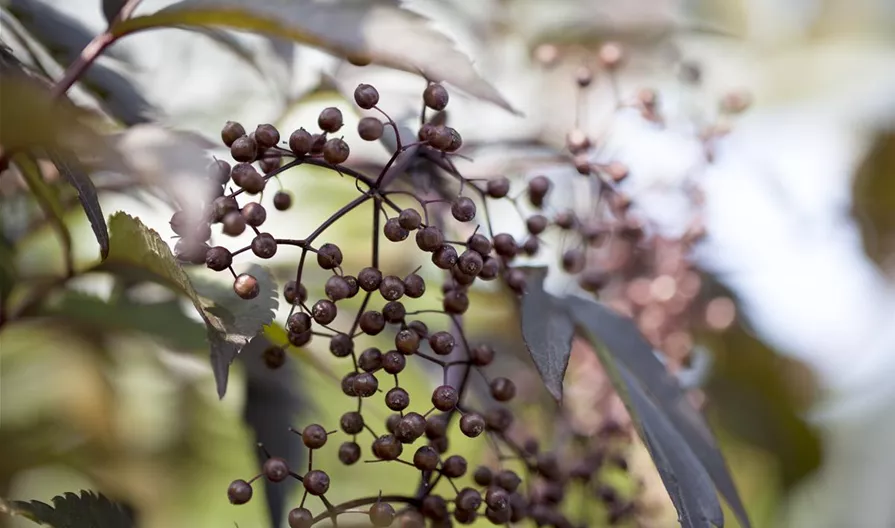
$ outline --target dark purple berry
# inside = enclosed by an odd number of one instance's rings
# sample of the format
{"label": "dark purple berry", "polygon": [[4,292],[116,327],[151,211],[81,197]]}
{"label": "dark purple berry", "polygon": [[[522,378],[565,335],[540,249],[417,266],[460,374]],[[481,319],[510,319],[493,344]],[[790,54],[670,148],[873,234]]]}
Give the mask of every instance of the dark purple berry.
{"label": "dark purple berry", "polygon": [[427,107],[437,111],[443,110],[448,105],[449,97],[447,90],[441,85],[436,83],[432,83],[424,90],[423,99]]}
{"label": "dark purple berry", "polygon": [[244,480],[238,479],[231,483],[228,488],[228,498],[231,504],[240,505],[249,502],[253,494],[252,486]]}
{"label": "dark purple berry", "polygon": [[354,98],[357,105],[363,109],[372,109],[379,101],[379,94],[376,88],[368,84],[359,84],[354,92]]}
{"label": "dark purple berry", "polygon": [[240,297],[247,300],[257,297],[260,292],[260,286],[258,280],[253,276],[244,272],[243,274],[238,275],[234,282],[234,292]]}

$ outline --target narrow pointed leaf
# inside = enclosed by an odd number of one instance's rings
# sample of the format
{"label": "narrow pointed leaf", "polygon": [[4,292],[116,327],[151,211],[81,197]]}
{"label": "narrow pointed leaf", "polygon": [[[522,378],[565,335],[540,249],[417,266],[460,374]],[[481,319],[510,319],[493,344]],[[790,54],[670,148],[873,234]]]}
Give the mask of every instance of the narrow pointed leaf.
{"label": "narrow pointed leaf", "polygon": [[52,162],[56,165],[57,169],[77,191],[79,199],[90,223],[91,227],[100,246],[101,255],[103,259],[108,257],[110,244],[108,228],[99,202],[96,188],[86,171],[75,161],[56,151],[49,151],[49,156]]}
{"label": "narrow pointed leaf", "polygon": [[336,55],[363,60],[402,70],[420,74],[430,80],[449,83],[474,96],[494,103],[510,111],[515,111],[497,90],[477,73],[468,57],[456,49],[451,39],[431,28],[424,17],[386,2],[317,2],[309,0],[184,0],[152,14],[133,18],[117,24],[112,31],[117,36],[151,28],[189,25],[226,27],[268,34],[323,49]]}
{"label": "narrow pointed leaf", "polygon": [[662,480],[679,514],[679,520],[683,528],[706,528],[724,525],[723,513],[711,479],[684,439],[662,412],[646,395],[639,384],[623,366],[618,366],[617,371],[627,388],[627,399],[638,418],[640,433],[650,453]]}
{"label": "narrow pointed leaf", "polygon": [[558,300],[544,290],[543,283],[547,273],[547,267],[526,268],[527,274],[526,291],[522,299],[521,312],[522,335],[531,357],[549,392],[558,401],[562,401],[563,381],[569,360],[574,329],[573,323],[567,312],[559,306]]}
{"label": "narrow pointed leaf", "polygon": [[[702,415],[686,398],[676,380],[665,368],[650,345],[638,330],[634,321],[615,312],[603,304],[577,297],[571,296],[565,299],[570,313],[578,326],[586,334],[597,349],[606,351],[601,356],[604,366],[611,375],[615,370],[625,374],[612,376],[613,383],[621,395],[628,391],[627,385],[635,384],[638,395],[655,406],[663,419],[662,424],[650,424],[630,399],[626,402],[631,406],[634,419],[639,420],[644,430],[651,430],[653,443],[662,443],[664,439],[657,431],[667,430],[666,423],[672,427],[711,479],[717,489],[726,500],[744,528],[751,525],[722,455]],[[664,452],[678,447],[661,445]]]}

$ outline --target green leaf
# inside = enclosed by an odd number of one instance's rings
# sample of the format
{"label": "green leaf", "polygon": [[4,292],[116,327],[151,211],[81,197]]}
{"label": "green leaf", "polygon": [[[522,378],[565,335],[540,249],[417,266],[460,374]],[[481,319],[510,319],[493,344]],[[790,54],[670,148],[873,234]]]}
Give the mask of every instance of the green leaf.
{"label": "green leaf", "polygon": [[133,528],[135,524],[123,506],[111,501],[101,494],[97,494],[91,491],[82,490],[79,495],[70,492],[52,499],[52,506],[39,501],[0,501],[0,512],[25,517],[35,522],[55,528]]}
{"label": "green leaf", "polygon": [[111,249],[107,261],[100,269],[114,271],[116,266],[133,267],[152,274],[158,281],[187,296],[192,302],[206,326],[206,335],[210,345],[211,364],[215,377],[219,396],[223,397],[226,391],[230,364],[244,346],[266,326],[271,323],[278,303],[276,287],[268,271],[254,265],[248,272],[254,274],[261,285],[261,293],[253,300],[242,300],[230,288],[197,280],[201,295],[196,289],[186,272],[177,262],[169,247],[154,230],[148,228],[140,220],[120,212],[112,216],[109,223],[112,238]]}
{"label": "green leaf", "polygon": [[70,232],[64,220],[65,211],[56,194],[47,183],[39,166],[35,159],[25,154],[17,154],[12,158],[47,219],[57,232],[61,240],[63,248],[66,272],[71,277],[74,273],[74,268],[72,252],[72,240]]}
{"label": "green leaf", "polygon": [[544,290],[543,283],[547,273],[547,267],[521,268],[527,273],[526,291],[522,299],[521,314],[522,335],[527,348],[538,371],[548,391],[558,401],[562,401],[563,381],[571,352],[571,345],[574,334],[574,325],[568,313],[563,309],[558,300]]}
{"label": "green leaf", "polygon": [[[650,446],[657,466],[664,461],[666,467],[663,479],[682,518],[692,513],[695,505],[709,521],[714,515],[714,506],[710,501],[718,502],[712,491],[712,499],[706,495],[700,472],[689,468],[683,474],[678,466],[695,461],[730,505],[744,528],[750,527],[748,518],[724,460],[702,415],[686,398],[677,381],[667,370],[656,355],[653,348],[638,330],[634,321],[615,312],[603,304],[573,296],[565,298],[567,308],[576,324],[592,343],[618,392],[626,402],[645,442]],[[684,479],[691,481],[691,485],[678,486]],[[691,453],[680,453],[682,449]]]}
{"label": "green leaf", "polygon": [[91,225],[91,227],[100,246],[102,259],[108,258],[109,250],[109,233],[101,207],[99,203],[97,190],[88,174],[72,156],[67,156],[57,151],[48,151],[50,157],[57,169],[78,192],[78,197]]}
{"label": "green leaf", "polygon": [[323,49],[336,55],[366,60],[389,67],[420,74],[433,81],[446,82],[477,97],[494,103],[510,111],[515,111],[497,90],[477,73],[468,57],[457,50],[449,38],[429,27],[427,19],[387,2],[316,2],[308,0],[184,0],[152,14],[130,19],[115,25],[111,31],[117,36],[152,28],[189,25],[194,26],[219,26],[273,35]]}

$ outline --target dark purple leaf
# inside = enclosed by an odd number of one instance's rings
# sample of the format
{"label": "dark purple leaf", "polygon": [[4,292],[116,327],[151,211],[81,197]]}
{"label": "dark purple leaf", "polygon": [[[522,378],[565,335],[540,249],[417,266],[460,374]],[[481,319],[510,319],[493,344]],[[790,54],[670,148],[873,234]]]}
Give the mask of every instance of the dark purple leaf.
{"label": "dark purple leaf", "polygon": [[546,266],[537,268],[523,268],[527,273],[526,291],[522,299],[521,312],[522,335],[532,359],[547,389],[556,400],[562,402],[563,382],[571,351],[571,344],[574,332],[574,325],[569,315],[556,298],[545,291],[543,285],[547,272]]}
{"label": "dark purple leaf", "polygon": [[[620,395],[637,394],[629,397],[627,402],[635,420],[654,445],[660,446],[667,458],[669,451],[680,449],[679,437],[728,503],[745,528],[750,526],[747,515],[723,457],[703,416],[686,398],[677,381],[666,369],[655,353],[653,348],[641,334],[633,320],[615,312],[603,304],[577,297],[570,296],[565,299],[568,309],[576,324],[591,341],[598,352]],[[655,414],[649,408],[644,416],[638,407],[644,407],[644,400],[657,408]],[[684,487],[680,491],[699,493],[701,488]],[[679,497],[675,505],[685,505],[684,500]],[[660,424],[655,419],[656,413],[663,418]],[[674,430],[675,435],[668,434],[669,427]],[[706,505],[704,497],[699,504]]]}

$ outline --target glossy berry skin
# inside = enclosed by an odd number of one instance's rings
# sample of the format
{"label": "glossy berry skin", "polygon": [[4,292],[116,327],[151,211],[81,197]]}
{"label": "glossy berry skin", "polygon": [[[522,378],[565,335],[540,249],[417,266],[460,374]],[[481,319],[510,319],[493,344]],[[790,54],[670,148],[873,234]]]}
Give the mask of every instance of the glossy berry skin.
{"label": "glossy berry skin", "polygon": [[422,216],[414,209],[409,208],[403,210],[399,213],[398,220],[399,225],[405,229],[410,230],[414,230],[419,228],[422,222]]}
{"label": "glossy berry skin", "polygon": [[261,124],[257,126],[254,134],[254,138],[259,147],[263,149],[274,147],[279,143],[280,137],[279,131],[272,124]]}
{"label": "glossy berry skin", "polygon": [[221,132],[221,137],[224,144],[229,147],[239,138],[246,135],[246,130],[240,123],[233,121],[227,121]]}
{"label": "glossy berry skin", "polygon": [[313,318],[318,324],[327,325],[331,323],[335,320],[337,313],[336,305],[331,301],[327,299],[321,299],[314,304],[311,309],[311,314]]}
{"label": "glossy berry skin", "polygon": [[324,292],[329,299],[335,302],[349,297],[351,290],[350,286],[346,279],[337,275],[333,275],[325,282]]}
{"label": "glossy berry skin", "polygon": [[272,482],[280,482],[286,479],[289,475],[290,470],[287,463],[284,459],[277,457],[273,457],[265,461],[262,470],[266,478]]}
{"label": "glossy berry skin", "polygon": [[370,292],[378,289],[382,280],[382,274],[380,270],[372,267],[363,268],[358,274],[357,277],[358,286],[366,292]]}
{"label": "glossy berry skin", "polygon": [[404,294],[411,298],[420,298],[426,292],[425,280],[419,275],[414,273],[405,277],[403,281],[404,285]]}
{"label": "glossy berry skin", "polygon": [[442,85],[435,83],[431,83],[425,90],[423,96],[424,103],[430,108],[437,111],[443,110],[447,106],[449,99],[449,95],[446,89]]}
{"label": "glossy berry skin", "polygon": [[460,428],[464,435],[471,438],[477,437],[483,433],[486,426],[484,418],[480,415],[476,413],[467,413],[460,418]]}
{"label": "glossy berry skin", "polygon": [[277,252],[278,245],[273,236],[268,233],[261,233],[252,240],[251,247],[252,252],[258,257],[264,259],[272,258]]}
{"label": "glossy berry skin", "polygon": [[359,327],[365,334],[373,336],[382,332],[385,327],[386,322],[382,313],[374,310],[369,310],[362,313],[359,320]]}
{"label": "glossy berry skin", "polygon": [[384,125],[378,118],[372,117],[364,117],[359,121],[357,126],[358,134],[364,141],[375,141],[381,138],[384,131]]}
{"label": "glossy berry skin", "polygon": [[412,443],[422,436],[425,432],[427,424],[426,419],[419,414],[414,412],[408,412],[398,422],[395,427],[394,434],[397,439],[402,443]]}
{"label": "glossy berry skin", "polygon": [[328,107],[321,111],[318,118],[318,125],[322,131],[330,133],[335,133],[343,126],[343,117],[341,112],[338,108],[332,107]]}
{"label": "glossy berry skin", "polygon": [[339,138],[334,138],[327,140],[323,148],[323,156],[325,161],[333,165],[343,164],[349,157],[350,153],[350,149],[347,143],[343,140]]}
{"label": "glossy berry skin", "polygon": [[417,469],[429,471],[436,469],[440,459],[438,453],[432,448],[428,446],[423,446],[418,448],[414,455],[413,462],[414,465]]}
{"label": "glossy berry skin", "polygon": [[387,239],[392,242],[399,242],[405,240],[409,235],[409,231],[401,226],[398,219],[399,218],[392,218],[388,219],[383,227],[383,232],[386,238]]}
{"label": "glossy berry skin", "polygon": [[273,198],[273,203],[275,208],[279,211],[283,211],[287,210],[291,207],[292,203],[292,198],[291,194],[285,191],[277,191]]}
{"label": "glossy berry skin", "polygon": [[459,258],[455,248],[449,244],[444,244],[434,251],[432,255],[432,262],[438,267],[445,270],[449,269],[457,263]]}
{"label": "glossy berry skin", "polygon": [[479,466],[473,474],[473,479],[477,485],[482,486],[489,486],[493,479],[493,473],[488,467],[484,466]]}
{"label": "glossy berry skin", "polygon": [[382,367],[382,352],[377,348],[372,347],[363,351],[358,358],[358,367],[365,372],[373,372]]}
{"label": "glossy berry skin", "polygon": [[401,456],[403,449],[402,444],[393,435],[389,434],[378,437],[374,442],[372,448],[374,456],[381,460],[394,460]]}
{"label": "glossy berry skin", "polygon": [[306,427],[302,432],[302,440],[305,446],[311,449],[318,449],[324,446],[327,440],[327,432],[323,427],[317,424],[313,424]]}
{"label": "glossy berry skin", "polygon": [[386,395],[385,401],[388,408],[394,411],[402,411],[408,407],[410,403],[410,397],[406,390],[399,387],[391,388]]}
{"label": "glossy berry skin", "polygon": [[245,273],[238,275],[234,282],[234,290],[239,297],[247,300],[252,299],[258,296],[260,292],[260,286],[257,279],[253,276],[249,274]]}
{"label": "glossy berry skin", "polygon": [[340,417],[340,427],[345,433],[354,435],[360,433],[364,427],[364,420],[362,414],[354,411],[347,412]]}
{"label": "glossy berry skin", "polygon": [[365,372],[356,375],[353,382],[354,393],[358,396],[363,397],[369,397],[376,393],[378,389],[378,380],[373,374]]}
{"label": "glossy berry skin", "polygon": [[379,291],[383,298],[388,301],[395,301],[401,298],[405,292],[405,286],[403,281],[397,276],[387,276],[382,279],[379,287]]}
{"label": "glossy berry skin", "polygon": [[208,250],[206,254],[205,261],[207,267],[215,271],[222,271],[228,268],[232,263],[232,254],[226,247],[217,246]]}
{"label": "glossy berry skin", "polygon": [[224,215],[222,221],[224,233],[230,236],[239,236],[245,231],[247,224],[244,216],[238,211],[230,211]]}
{"label": "glossy berry skin", "polygon": [[298,507],[291,510],[290,511],[287,518],[288,524],[290,528],[309,528],[312,526],[313,514],[305,508]]}
{"label": "glossy berry skin", "polygon": [[474,219],[476,214],[476,206],[474,201],[467,197],[459,197],[451,204],[451,212],[453,217],[460,222],[468,222]]}
{"label": "glossy berry skin", "polygon": [[310,330],[311,326],[311,317],[307,314],[303,312],[295,312],[287,318],[286,327],[288,331],[298,333],[304,332]]}
{"label": "glossy berry skin", "polygon": [[228,498],[231,504],[239,505],[247,503],[251,500],[253,493],[252,487],[245,480],[239,479],[232,482],[228,488]]}
{"label": "glossy berry skin", "polygon": [[510,180],[504,177],[494,179],[489,180],[486,186],[486,193],[492,198],[502,198],[508,195],[510,188]]}
{"label": "glossy berry skin", "polygon": [[377,89],[371,85],[367,84],[359,84],[354,92],[354,98],[357,105],[363,109],[370,109],[379,103],[379,94]]}
{"label": "glossy berry skin", "polygon": [[403,371],[406,366],[406,358],[402,353],[393,350],[388,352],[383,356],[382,367],[385,372],[389,374],[397,374]]}
{"label": "glossy berry skin", "polygon": [[508,379],[503,377],[499,377],[492,380],[490,384],[490,390],[492,395],[497,401],[504,402],[512,400],[516,393],[516,388],[514,383]]}
{"label": "glossy berry skin", "polygon": [[389,504],[380,502],[371,506],[368,514],[370,521],[374,527],[387,527],[391,525],[395,517],[396,513],[393,507]]}
{"label": "glossy berry skin", "polygon": [[341,462],[346,465],[352,465],[360,459],[361,451],[360,446],[355,442],[345,442],[339,447],[338,457]]}
{"label": "glossy berry skin", "polygon": [[461,456],[457,455],[453,455],[444,460],[442,467],[442,471],[445,476],[451,478],[458,478],[463,476],[467,470],[467,461]]}
{"label": "glossy berry skin", "polygon": [[257,227],[261,226],[267,220],[267,213],[265,208],[260,204],[256,202],[250,202],[242,208],[241,213],[245,219],[247,225]]}
{"label": "glossy berry skin", "polygon": [[432,396],[432,403],[435,408],[441,411],[446,412],[454,409],[459,400],[459,396],[457,390],[453,387],[448,385],[444,385],[434,389]]}
{"label": "glossy berry skin", "polygon": [[300,304],[307,301],[307,290],[303,284],[297,284],[294,280],[290,280],[284,285],[283,294],[287,303],[292,304]]}
{"label": "glossy berry skin", "polygon": [[319,248],[317,252],[317,261],[319,266],[323,269],[333,269],[341,265],[343,258],[340,248],[334,244],[326,243]]}
{"label": "glossy berry skin", "polygon": [[241,136],[234,141],[230,146],[233,159],[239,162],[249,163],[255,160],[258,151],[258,147],[254,139],[248,136]]}
{"label": "glossy berry skin", "polygon": [[428,340],[433,352],[442,356],[450,354],[455,345],[455,339],[448,331],[440,331],[431,335]]}
{"label": "glossy berry skin", "polygon": [[330,484],[330,479],[327,473],[320,470],[311,470],[303,476],[303,484],[308,493],[315,496],[319,496],[323,495],[328,491]]}
{"label": "glossy berry skin", "polygon": [[444,236],[440,229],[434,226],[428,226],[419,230],[418,230],[415,238],[417,245],[422,251],[433,252],[442,247],[444,240]]}
{"label": "glossy berry skin", "polygon": [[290,136],[289,141],[290,150],[298,156],[304,156],[311,152],[314,141],[313,135],[309,132],[302,128],[293,132]]}

